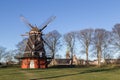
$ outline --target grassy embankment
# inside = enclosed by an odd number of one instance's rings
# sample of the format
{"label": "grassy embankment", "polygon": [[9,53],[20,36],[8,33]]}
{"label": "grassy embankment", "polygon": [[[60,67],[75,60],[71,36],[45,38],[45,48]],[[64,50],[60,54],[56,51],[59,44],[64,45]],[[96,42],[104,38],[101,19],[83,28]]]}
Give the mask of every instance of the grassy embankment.
{"label": "grassy embankment", "polygon": [[110,67],[105,67],[99,68],[95,67],[83,68],[85,67],[81,68],[55,68],[41,69],[37,69],[25,70],[18,68],[0,68],[0,80],[119,80],[120,78],[120,67],[114,67],[108,66]]}

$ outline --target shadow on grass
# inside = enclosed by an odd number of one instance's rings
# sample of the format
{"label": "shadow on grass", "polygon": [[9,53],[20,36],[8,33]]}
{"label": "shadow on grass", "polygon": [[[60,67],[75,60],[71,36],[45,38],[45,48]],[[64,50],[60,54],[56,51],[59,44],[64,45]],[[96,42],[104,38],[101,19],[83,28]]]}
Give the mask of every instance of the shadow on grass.
{"label": "shadow on grass", "polygon": [[75,68],[77,66],[73,65],[55,65],[50,67],[48,68]]}
{"label": "shadow on grass", "polygon": [[99,68],[100,69],[96,68],[98,69],[88,70],[85,71],[72,74],[70,74],[60,75],[47,77],[39,78],[29,79],[31,80],[35,80],[48,79],[58,78],[63,77],[76,75],[83,74],[91,73],[98,72],[113,71],[120,69],[118,68],[110,68],[106,69],[102,68],[103,69]]}

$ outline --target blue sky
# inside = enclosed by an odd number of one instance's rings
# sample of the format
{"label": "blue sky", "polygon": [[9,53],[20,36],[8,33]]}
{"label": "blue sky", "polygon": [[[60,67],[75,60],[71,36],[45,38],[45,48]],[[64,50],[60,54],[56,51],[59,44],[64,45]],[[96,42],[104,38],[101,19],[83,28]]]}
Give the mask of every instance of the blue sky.
{"label": "blue sky", "polygon": [[53,30],[57,30],[61,33],[63,34],[68,32],[73,31],[89,28],[103,28],[109,30],[111,30],[113,26],[117,23],[120,23],[120,0],[0,0],[0,45],[5,47],[9,49],[15,49],[16,44],[23,39],[20,35],[25,33],[29,31],[29,29],[20,19],[20,15],[24,15],[29,21],[31,23],[34,25],[35,24],[39,26],[49,17],[52,15],[56,15],[56,19],[51,23],[48,26],[44,31],[45,33],[49,32]]}

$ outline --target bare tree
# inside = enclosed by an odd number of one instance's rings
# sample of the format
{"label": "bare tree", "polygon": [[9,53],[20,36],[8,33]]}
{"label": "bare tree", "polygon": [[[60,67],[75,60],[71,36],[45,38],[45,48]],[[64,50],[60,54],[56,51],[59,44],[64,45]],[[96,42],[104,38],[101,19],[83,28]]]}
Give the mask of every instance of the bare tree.
{"label": "bare tree", "polygon": [[103,60],[107,59],[111,59],[113,57],[113,53],[114,53],[113,47],[111,43],[111,35],[112,37],[111,32],[107,31],[106,33],[106,37],[107,36],[105,40],[106,40],[102,47],[102,57],[105,59]]}
{"label": "bare tree", "polygon": [[45,46],[48,46],[46,50],[53,55],[52,56],[53,60],[55,57],[55,55],[56,51],[57,52],[61,45],[60,46],[60,41],[61,35],[58,31],[54,30],[55,31],[50,32],[44,36],[45,43],[48,44]]}
{"label": "bare tree", "polygon": [[15,51],[14,49],[15,56],[14,54],[15,58],[16,60],[17,58],[19,65],[21,61],[20,57],[22,57],[24,53],[27,42],[27,38],[24,38],[22,41],[18,42],[17,46],[16,44],[17,49]]}
{"label": "bare tree", "polygon": [[27,38],[24,39],[17,44],[16,47],[17,47],[16,52],[16,56],[22,56],[24,52],[26,46],[27,40]]}
{"label": "bare tree", "polygon": [[111,40],[114,47],[114,51],[116,51],[116,53],[120,51],[120,24],[117,24],[113,27],[112,32],[112,37],[111,35],[112,40]]}
{"label": "bare tree", "polygon": [[107,42],[108,35],[106,30],[104,29],[95,29],[94,34],[94,36],[92,40],[93,42],[94,49],[96,49],[97,57],[98,61],[98,65],[100,68],[101,64],[102,52],[102,51],[104,47],[106,42]]}
{"label": "bare tree", "polygon": [[9,50],[11,51],[7,51],[4,59],[5,59],[6,63],[12,62],[14,58],[14,50]]}
{"label": "bare tree", "polygon": [[71,55],[71,66],[73,63],[73,55],[75,47],[75,43],[76,33],[74,32],[70,32],[64,35],[64,39],[66,43],[67,47],[69,47]]}
{"label": "bare tree", "polygon": [[88,60],[89,52],[89,47],[91,43],[93,32],[95,30],[91,29],[83,29],[85,30],[81,30],[77,32],[77,38],[79,42],[80,42],[82,46],[84,51],[82,52],[85,52],[86,56],[86,63],[88,66],[88,62],[89,58]]}
{"label": "bare tree", "polygon": [[0,63],[1,61],[4,57],[6,55],[5,51],[6,53],[6,48],[5,48],[1,46],[0,47]]}

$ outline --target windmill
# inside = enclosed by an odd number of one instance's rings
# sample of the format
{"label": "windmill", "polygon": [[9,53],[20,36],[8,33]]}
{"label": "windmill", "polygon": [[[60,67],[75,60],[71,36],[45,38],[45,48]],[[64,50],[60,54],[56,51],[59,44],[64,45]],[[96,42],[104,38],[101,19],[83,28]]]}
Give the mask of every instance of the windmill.
{"label": "windmill", "polygon": [[36,26],[34,26],[26,20],[24,16],[21,16],[22,21],[26,23],[25,24],[30,28],[30,31],[26,34],[21,36],[28,36],[28,40],[27,41],[26,46],[23,57],[20,59],[22,59],[22,63],[21,68],[46,68],[48,63],[47,64],[47,59],[48,59],[46,55],[46,53],[44,47],[44,43],[48,45],[50,47],[45,41],[42,37],[43,36],[42,32],[47,26],[47,25],[55,19],[55,16],[52,16],[45,21],[47,22],[45,22],[40,26],[41,28],[40,30],[39,27],[35,25]]}

